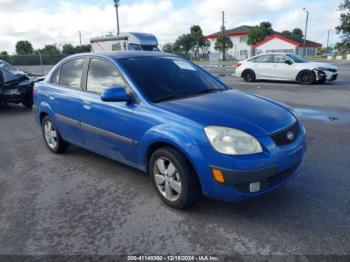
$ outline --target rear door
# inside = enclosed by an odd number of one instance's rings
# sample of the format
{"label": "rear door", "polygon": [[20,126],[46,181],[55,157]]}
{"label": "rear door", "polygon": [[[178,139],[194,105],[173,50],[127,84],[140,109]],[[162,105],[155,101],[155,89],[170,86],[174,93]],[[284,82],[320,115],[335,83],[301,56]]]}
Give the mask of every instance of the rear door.
{"label": "rear door", "polygon": [[272,63],[271,65],[272,60],[272,56],[270,55],[262,55],[260,56],[259,56],[250,60],[250,61],[252,64],[253,71],[255,72],[257,80],[258,79],[269,79],[270,72],[272,68]]}
{"label": "rear door", "polygon": [[87,64],[88,60],[84,57],[74,58],[64,63],[54,72],[50,87],[47,91],[48,103],[55,113],[55,116],[58,128],[63,138],[67,141],[78,145],[82,145],[82,136],[80,128],[80,121],[82,106],[81,97],[83,93],[82,88],[82,80],[84,68]]}
{"label": "rear door", "polygon": [[106,60],[101,58],[91,58],[87,72],[84,87],[85,91],[82,100],[83,103],[82,108],[83,112],[81,118],[81,126],[83,133],[85,145],[90,149],[125,163],[131,163],[135,161],[135,144],[133,138],[134,134],[133,129],[133,109],[135,105],[131,103],[121,102],[105,102],[101,100],[100,95],[105,89],[113,87],[124,87],[129,90],[129,88],[127,84],[113,64]]}

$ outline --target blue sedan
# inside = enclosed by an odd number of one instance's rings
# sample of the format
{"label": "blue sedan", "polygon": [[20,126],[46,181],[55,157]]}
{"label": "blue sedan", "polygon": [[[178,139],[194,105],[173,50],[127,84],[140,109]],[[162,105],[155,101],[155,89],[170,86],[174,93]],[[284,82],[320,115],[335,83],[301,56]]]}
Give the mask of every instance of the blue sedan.
{"label": "blue sedan", "polygon": [[63,60],[52,69],[45,81],[37,83],[34,89],[35,118],[42,128],[43,137],[48,149],[55,153],[62,153],[72,144],[92,151],[134,167],[148,173],[151,177],[156,191],[164,202],[175,208],[183,208],[195,202],[201,194],[212,198],[231,201],[255,198],[277,189],[295,175],[302,165],[306,145],[304,128],[291,108],[277,102],[229,88],[219,80],[198,66],[176,56],[164,53],[144,52],[122,52],[118,53],[101,53],[81,54],[69,57]]}

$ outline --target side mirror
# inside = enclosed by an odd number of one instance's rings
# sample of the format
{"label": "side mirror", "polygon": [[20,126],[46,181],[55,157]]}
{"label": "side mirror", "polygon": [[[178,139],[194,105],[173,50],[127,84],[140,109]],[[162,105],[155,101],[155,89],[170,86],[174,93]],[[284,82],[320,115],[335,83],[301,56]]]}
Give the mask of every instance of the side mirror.
{"label": "side mirror", "polygon": [[285,64],[292,65],[292,62],[290,60],[286,60],[285,63]]}
{"label": "side mirror", "polygon": [[127,93],[124,87],[113,87],[103,91],[101,95],[101,100],[107,102],[128,102],[132,100],[130,95],[128,94]]}

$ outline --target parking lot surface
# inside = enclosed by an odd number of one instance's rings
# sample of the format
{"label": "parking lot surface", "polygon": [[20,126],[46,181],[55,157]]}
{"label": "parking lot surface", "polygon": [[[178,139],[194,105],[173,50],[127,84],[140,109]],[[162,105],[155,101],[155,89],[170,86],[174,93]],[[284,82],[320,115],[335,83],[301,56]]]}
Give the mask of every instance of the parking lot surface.
{"label": "parking lot surface", "polygon": [[41,137],[40,129],[33,120],[33,112],[18,105],[0,105],[0,254],[60,254],[65,255],[84,254],[88,255],[139,254],[175,254],[256,255],[305,255],[350,254],[350,92],[350,64],[339,65],[340,80],[324,85],[301,86],[294,83],[262,82],[246,83],[232,76],[234,69],[211,68],[212,73],[221,75],[224,82],[235,88],[279,100],[294,107],[302,119],[307,131],[308,149],[303,167],[299,175],[280,189],[262,198],[242,203],[228,203],[203,198],[192,208],[182,211],[174,210],[163,204],[152,187],[148,176],[134,169],[76,147],[71,147],[66,154],[56,155],[49,152]]}

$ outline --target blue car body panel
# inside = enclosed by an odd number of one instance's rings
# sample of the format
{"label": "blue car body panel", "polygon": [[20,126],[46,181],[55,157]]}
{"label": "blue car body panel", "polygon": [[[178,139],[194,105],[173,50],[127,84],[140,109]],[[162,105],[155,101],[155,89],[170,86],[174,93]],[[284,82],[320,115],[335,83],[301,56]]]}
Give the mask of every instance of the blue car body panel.
{"label": "blue car body panel", "polygon": [[[294,113],[287,107],[277,102],[235,90],[229,90],[186,98],[154,103],[149,102],[118,62],[118,59],[141,56],[172,56],[168,54],[149,52],[120,52],[122,53],[87,54],[79,55],[75,57],[100,57],[109,61],[118,69],[130,86],[137,101],[136,103],[114,102],[103,102],[99,95],[52,85],[50,81],[52,74],[65,60],[59,63],[51,72],[45,81],[36,84],[34,98],[36,117],[38,124],[44,114],[49,115],[61,134],[63,139],[71,143],[135,167],[147,172],[149,153],[154,145],[163,144],[172,145],[185,155],[192,164],[199,179],[203,194],[209,197],[225,200],[242,200],[254,198],[276,189],[293,177],[301,167],[306,146],[304,129]],[[254,136],[261,144],[264,152],[257,154],[236,156],[219,153],[211,146],[204,132],[204,128],[210,125],[225,126],[242,130]],[[218,183],[213,178],[211,168],[216,167],[226,170],[251,172],[263,168],[273,168],[278,174],[287,170],[292,170],[288,177],[279,180],[270,186],[256,193],[243,192],[232,186]],[[276,145],[271,135],[289,127],[295,123],[299,134],[293,143],[281,146]]]}

